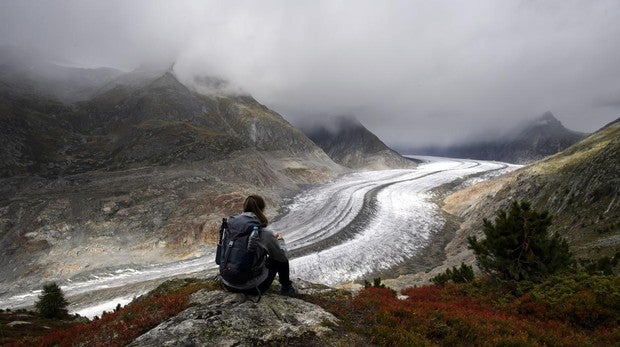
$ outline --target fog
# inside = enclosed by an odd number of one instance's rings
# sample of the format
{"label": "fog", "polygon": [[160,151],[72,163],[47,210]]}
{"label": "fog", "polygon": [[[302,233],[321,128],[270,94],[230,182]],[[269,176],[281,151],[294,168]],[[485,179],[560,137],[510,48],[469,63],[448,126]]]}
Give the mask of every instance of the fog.
{"label": "fog", "polygon": [[174,73],[187,84],[193,84],[197,75],[224,79],[237,90],[245,91],[295,124],[322,119],[334,115],[353,115],[388,144],[402,146],[445,144],[507,127],[550,110],[569,128],[590,133],[620,116],[620,0],[395,1],[4,1],[0,2],[0,45],[8,44],[36,49],[41,55],[60,63],[86,67],[110,66],[129,71],[142,65],[168,66],[174,62]]}

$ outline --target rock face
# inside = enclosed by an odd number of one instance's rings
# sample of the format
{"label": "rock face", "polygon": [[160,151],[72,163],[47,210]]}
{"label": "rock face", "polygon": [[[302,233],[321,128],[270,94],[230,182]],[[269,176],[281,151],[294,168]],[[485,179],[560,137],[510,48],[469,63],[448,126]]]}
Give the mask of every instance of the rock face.
{"label": "rock face", "polygon": [[318,306],[298,299],[272,294],[265,294],[257,304],[242,294],[235,294],[222,291],[209,291],[203,290],[193,294],[190,299],[193,306],[161,324],[133,341],[129,346],[205,346],[209,345],[222,346],[287,345],[303,342],[305,344],[313,340],[319,345],[329,345],[333,337],[333,328],[339,323],[335,317]]}
{"label": "rock face", "polygon": [[413,150],[413,153],[420,154],[462,158],[468,158],[486,160],[493,160],[523,164],[532,162],[561,151],[567,148],[582,139],[586,135],[566,129],[550,112],[544,114],[523,127],[514,130],[502,138],[485,141],[464,143],[444,148],[425,148]]}
{"label": "rock face", "polygon": [[333,121],[333,124],[308,127],[304,130],[308,137],[318,145],[336,162],[347,167],[357,169],[414,168],[416,164],[412,161],[403,157],[383,143],[378,137],[367,129],[357,120],[351,117],[339,117]]}

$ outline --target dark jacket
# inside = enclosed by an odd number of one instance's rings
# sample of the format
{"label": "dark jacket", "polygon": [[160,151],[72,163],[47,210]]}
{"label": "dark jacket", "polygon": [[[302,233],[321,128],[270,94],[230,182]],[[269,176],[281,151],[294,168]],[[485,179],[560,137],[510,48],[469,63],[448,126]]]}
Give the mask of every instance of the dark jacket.
{"label": "dark jacket", "polygon": [[[267,255],[277,261],[284,262],[288,261],[286,253],[280,246],[279,242],[272,231],[265,227],[264,226],[261,230],[255,262],[256,266],[263,268],[259,275],[245,283],[240,285],[233,285],[224,280],[224,284],[230,287],[243,290],[248,289],[255,288],[267,278],[268,274],[268,270],[265,264]],[[251,212],[245,212],[241,214],[229,217],[227,221],[228,227],[231,230],[243,230],[251,219],[258,221],[258,219],[255,214]]]}

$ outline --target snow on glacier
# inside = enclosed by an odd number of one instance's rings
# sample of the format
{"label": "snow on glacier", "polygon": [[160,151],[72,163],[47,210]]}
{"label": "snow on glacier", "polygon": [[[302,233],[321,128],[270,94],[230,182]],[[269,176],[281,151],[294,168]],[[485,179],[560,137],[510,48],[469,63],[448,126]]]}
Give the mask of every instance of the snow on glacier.
{"label": "snow on glacier", "polygon": [[[346,176],[314,191],[310,191],[299,197],[288,213],[271,227],[282,232],[289,243],[289,250],[305,244],[309,240],[315,241],[338,232],[340,225],[349,223],[361,209],[364,194],[372,189],[393,181],[377,193],[378,210],[353,238],[323,250],[291,260],[292,276],[315,282],[333,285],[359,279],[372,272],[388,269],[401,263],[414,255],[421,247],[425,246],[431,233],[440,229],[445,222],[437,208],[431,201],[431,190],[436,187],[462,177],[492,170],[505,170],[507,166],[503,163],[483,162],[464,160],[434,160],[419,166],[416,170],[393,170],[358,173],[351,177]],[[341,223],[330,225],[331,217],[336,212],[340,212]],[[358,203],[347,202],[347,193],[350,197]],[[290,219],[294,220],[294,227],[286,224]],[[322,215],[316,211],[325,211],[328,215]],[[323,204],[320,208],[316,208],[316,204]],[[342,216],[343,210],[348,212]]]}

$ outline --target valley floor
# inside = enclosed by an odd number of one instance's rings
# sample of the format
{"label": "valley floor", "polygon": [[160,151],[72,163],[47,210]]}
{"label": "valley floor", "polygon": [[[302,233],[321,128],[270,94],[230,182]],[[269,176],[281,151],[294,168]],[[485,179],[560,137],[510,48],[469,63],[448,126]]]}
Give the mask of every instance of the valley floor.
{"label": "valley floor", "polygon": [[[519,166],[495,162],[425,157],[425,163],[412,170],[390,170],[355,173],[344,175],[326,184],[314,187],[301,193],[286,204],[285,211],[270,224],[270,229],[282,233],[287,241],[291,262],[292,277],[332,286],[363,279],[377,273],[385,273],[410,261],[434,240],[434,235],[442,230],[445,222],[439,208],[433,201],[433,189],[456,180],[462,180],[461,186],[514,170]],[[202,276],[215,275],[216,269],[213,259],[213,249],[208,248],[202,257],[186,261],[164,264],[154,264],[150,267],[117,269],[113,271],[90,274],[86,277],[62,284],[62,288],[71,303],[70,310],[90,318],[104,310],[110,310],[153,288],[165,278],[191,274]],[[30,292],[18,295],[0,296],[0,308],[15,308],[31,306],[39,292]],[[432,259],[431,262],[439,263],[441,259]]]}

